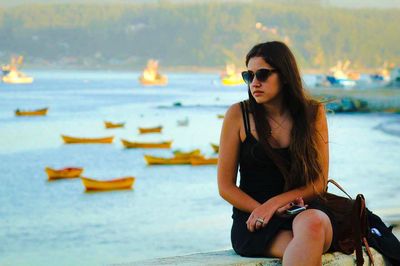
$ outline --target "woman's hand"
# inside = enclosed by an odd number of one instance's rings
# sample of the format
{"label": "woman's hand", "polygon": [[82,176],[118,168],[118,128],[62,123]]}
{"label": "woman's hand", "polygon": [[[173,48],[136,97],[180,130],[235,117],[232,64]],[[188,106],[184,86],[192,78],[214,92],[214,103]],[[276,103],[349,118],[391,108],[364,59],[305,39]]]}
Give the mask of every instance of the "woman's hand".
{"label": "woman's hand", "polygon": [[284,215],[285,211],[294,205],[302,206],[306,206],[302,198],[298,198],[293,201],[281,207],[277,207],[272,201],[268,201],[256,208],[250,215],[247,221],[246,220],[247,227],[249,231],[253,232],[262,228],[265,227],[273,215],[276,214],[282,216]]}
{"label": "woman's hand", "polygon": [[295,205],[299,206],[303,206],[307,207],[308,206],[304,204],[304,202],[303,198],[298,198],[284,206],[276,210],[275,214],[279,216],[285,216],[285,212],[290,208]]}
{"label": "woman's hand", "polygon": [[262,228],[263,227],[265,227],[268,222],[274,214],[278,207],[274,201],[268,200],[263,204],[253,210],[253,211],[246,222],[248,230],[251,232],[253,232]]}

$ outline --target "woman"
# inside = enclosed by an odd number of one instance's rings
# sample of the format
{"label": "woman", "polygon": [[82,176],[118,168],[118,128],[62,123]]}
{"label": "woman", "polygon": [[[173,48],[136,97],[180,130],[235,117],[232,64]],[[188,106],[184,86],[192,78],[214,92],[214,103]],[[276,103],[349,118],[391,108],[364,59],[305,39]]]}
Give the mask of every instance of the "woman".
{"label": "woman", "polygon": [[[233,206],[231,238],[234,251],[243,256],[268,256],[282,258],[283,265],[321,265],[321,255],[331,247],[333,233],[332,220],[329,215],[317,198],[325,191],[328,173],[328,135],[326,117],[323,105],[307,97],[303,88],[300,76],[294,56],[286,45],[280,42],[269,42],[255,45],[246,56],[247,71],[242,72],[243,78],[248,85],[249,100],[232,105],[226,113],[221,133],[218,169],[218,185],[220,195]],[[295,215],[287,215],[285,211],[293,205],[305,205],[307,209]],[[236,186],[237,172],[240,166],[240,185]]]}

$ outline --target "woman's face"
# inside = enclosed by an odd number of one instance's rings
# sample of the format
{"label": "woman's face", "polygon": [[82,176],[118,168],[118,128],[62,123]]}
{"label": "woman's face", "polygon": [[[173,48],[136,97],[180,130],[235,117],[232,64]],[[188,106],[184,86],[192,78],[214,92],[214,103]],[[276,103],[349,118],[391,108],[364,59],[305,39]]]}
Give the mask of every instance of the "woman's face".
{"label": "woman's face", "polygon": [[[273,72],[265,81],[259,81],[255,75],[252,81],[249,85],[251,93],[255,100],[259,104],[270,104],[276,101],[280,101],[282,96],[281,91],[281,82],[279,76],[277,72]],[[252,57],[249,61],[247,66],[248,70],[255,73],[260,69],[266,69],[273,70],[274,68],[264,61],[263,57]]]}

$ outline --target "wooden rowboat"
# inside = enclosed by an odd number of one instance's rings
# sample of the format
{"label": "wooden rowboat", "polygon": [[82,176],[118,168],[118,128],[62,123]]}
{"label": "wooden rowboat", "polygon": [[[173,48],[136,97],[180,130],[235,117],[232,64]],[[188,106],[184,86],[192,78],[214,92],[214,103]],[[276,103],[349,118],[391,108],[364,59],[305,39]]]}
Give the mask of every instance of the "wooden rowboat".
{"label": "wooden rowboat", "polygon": [[216,165],[218,162],[218,158],[213,158],[195,157],[191,157],[190,160],[191,165],[195,166],[204,165]]}
{"label": "wooden rowboat", "polygon": [[151,142],[133,142],[122,139],[121,140],[121,141],[125,148],[152,148],[167,149],[171,148],[172,144],[172,141],[158,142],[155,143]]}
{"label": "wooden rowboat", "polygon": [[188,157],[201,155],[201,153],[200,149],[196,149],[188,152],[183,152],[179,150],[173,151],[173,153],[176,159],[177,158],[188,158]]}
{"label": "wooden rowboat", "polygon": [[116,179],[108,180],[97,180],[84,177],[81,177],[82,182],[86,189],[86,191],[97,191],[116,190],[127,189],[131,189],[136,178],[132,177],[125,177]]}
{"label": "wooden rowboat", "polygon": [[112,143],[114,138],[113,136],[109,137],[99,138],[82,138],[74,137],[63,135],[61,135],[61,136],[63,140],[66,144],[108,144]]}
{"label": "wooden rowboat", "polygon": [[25,111],[17,109],[15,112],[15,115],[18,116],[45,116],[47,114],[48,110],[48,108],[45,108],[41,109],[33,110],[29,111]]}
{"label": "wooden rowboat", "polygon": [[83,172],[83,168],[69,167],[61,169],[55,169],[48,167],[46,167],[45,170],[48,176],[48,180],[53,180],[71,178],[75,178],[79,177],[82,173]]}
{"label": "wooden rowboat", "polygon": [[139,127],[138,129],[140,134],[155,133],[161,133],[163,127],[161,126],[159,126],[157,127],[143,128]]}
{"label": "wooden rowboat", "polygon": [[219,145],[211,143],[210,144],[216,154],[217,153],[219,152]]}
{"label": "wooden rowboat", "polygon": [[150,165],[174,165],[191,164],[191,159],[194,158],[205,158],[201,155],[195,155],[183,157],[175,157],[169,158],[152,156],[148,155],[144,155],[144,158],[147,164]]}
{"label": "wooden rowboat", "polygon": [[105,128],[109,129],[114,128],[120,128],[124,127],[125,123],[115,123],[107,121],[104,122]]}

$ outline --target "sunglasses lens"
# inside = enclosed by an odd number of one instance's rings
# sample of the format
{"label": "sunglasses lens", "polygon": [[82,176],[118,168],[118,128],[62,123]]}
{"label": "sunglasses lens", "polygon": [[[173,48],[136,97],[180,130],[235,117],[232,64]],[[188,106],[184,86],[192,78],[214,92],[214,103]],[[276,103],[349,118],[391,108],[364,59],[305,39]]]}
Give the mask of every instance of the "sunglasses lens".
{"label": "sunglasses lens", "polygon": [[268,69],[259,69],[256,73],[257,80],[261,82],[265,82],[269,77],[272,73],[272,71]]}
{"label": "sunglasses lens", "polygon": [[242,77],[245,82],[245,83],[249,84],[253,81],[254,77],[254,73],[249,71],[243,71],[242,73]]}

